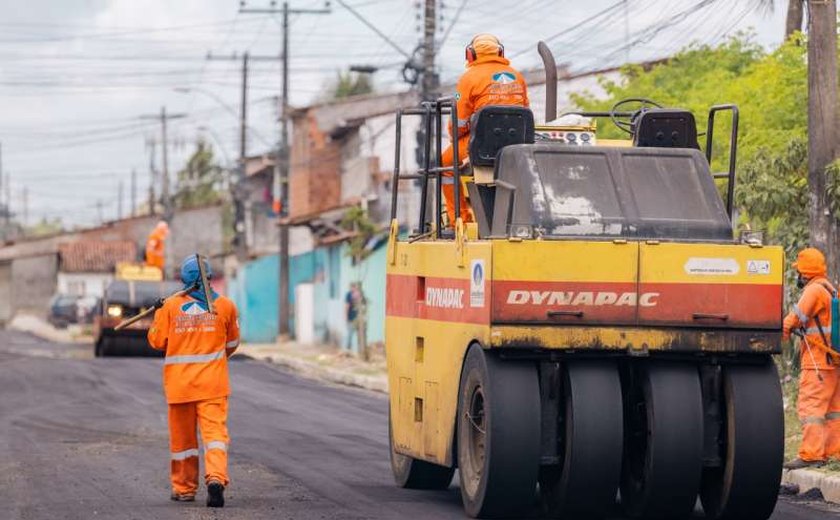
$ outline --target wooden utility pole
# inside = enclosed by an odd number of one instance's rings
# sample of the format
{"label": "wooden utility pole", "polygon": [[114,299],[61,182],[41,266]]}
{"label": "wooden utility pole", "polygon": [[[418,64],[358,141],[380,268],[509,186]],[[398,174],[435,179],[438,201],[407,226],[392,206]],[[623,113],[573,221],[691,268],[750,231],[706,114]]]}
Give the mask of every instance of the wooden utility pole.
{"label": "wooden utility pole", "polygon": [[425,0],[423,42],[423,71],[421,87],[421,96],[424,101],[432,100],[436,97],[436,93],[438,86],[438,77],[435,71],[435,40],[436,24],[437,20],[436,15],[436,8],[437,0]]}
{"label": "wooden utility pole", "polygon": [[135,169],[132,169],[131,173],[130,190],[130,198],[131,196],[130,205],[130,216],[135,218],[136,214],[136,206],[137,184],[137,173]]}
{"label": "wooden utility pole", "polygon": [[837,27],[836,0],[808,0],[808,128],[809,142],[808,159],[809,227],[811,245],[820,249],[825,253],[829,264],[829,275],[835,280],[840,271],[840,227],[836,216],[831,214],[828,197],[826,191],[827,177],[826,168],[837,158],[840,151],[838,128],[840,115],[838,110]]}
{"label": "wooden utility pole", "polygon": [[123,216],[123,181],[119,179],[118,184],[117,210],[117,220],[122,220]]}
{"label": "wooden utility pole", "polygon": [[278,325],[278,332],[280,336],[289,334],[290,309],[289,294],[289,228],[285,220],[288,215],[288,198],[290,170],[289,133],[289,59],[290,55],[289,38],[289,14],[328,14],[332,11],[328,7],[323,9],[291,9],[287,1],[283,3],[282,9],[278,10],[273,5],[267,9],[253,9],[241,8],[239,13],[282,14],[282,47],[281,51],[282,63],[280,138],[275,163],[275,184],[279,185],[281,197],[279,220]]}
{"label": "wooden utility pole", "polygon": [[141,119],[159,119],[161,127],[162,167],[161,190],[161,196],[164,208],[164,213],[163,217],[165,221],[171,222],[174,211],[170,189],[170,183],[168,165],[168,146],[167,125],[168,121],[175,119],[180,119],[186,117],[186,114],[167,114],[165,106],[162,106],[159,115],[147,115],[141,116]]}

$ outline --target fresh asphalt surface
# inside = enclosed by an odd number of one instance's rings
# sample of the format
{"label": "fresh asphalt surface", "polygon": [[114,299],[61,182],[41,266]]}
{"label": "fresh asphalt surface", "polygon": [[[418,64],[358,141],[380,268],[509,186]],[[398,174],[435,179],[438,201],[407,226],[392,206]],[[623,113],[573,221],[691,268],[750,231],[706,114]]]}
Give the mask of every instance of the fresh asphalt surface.
{"label": "fresh asphalt surface", "polygon": [[[52,344],[21,333],[0,330],[0,519],[201,519],[220,518],[243,519],[463,519],[457,481],[445,492],[423,492],[397,489],[392,482],[388,456],[386,398],[381,395],[313,382],[261,362],[246,360],[231,363],[233,394],[230,402],[231,480],[225,510],[205,509],[203,488],[196,503],[174,503],[169,500],[166,408],[160,387],[160,359],[92,359],[89,347]],[[785,501],[778,505],[774,520],[809,520],[840,517],[839,510],[820,504]]]}

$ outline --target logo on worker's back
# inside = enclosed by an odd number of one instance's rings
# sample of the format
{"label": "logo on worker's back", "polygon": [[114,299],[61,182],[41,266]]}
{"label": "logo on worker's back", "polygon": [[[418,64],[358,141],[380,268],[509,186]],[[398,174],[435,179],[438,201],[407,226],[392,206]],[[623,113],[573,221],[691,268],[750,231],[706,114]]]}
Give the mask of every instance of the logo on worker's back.
{"label": "logo on worker's back", "polygon": [[191,301],[186,303],[181,306],[181,310],[185,315],[195,316],[207,313],[207,311],[199,302]]}
{"label": "logo on worker's back", "polygon": [[508,84],[515,83],[516,79],[515,75],[509,72],[501,72],[493,75],[492,80],[497,83],[504,84]]}
{"label": "logo on worker's back", "polygon": [[470,307],[484,307],[485,303],[485,275],[484,260],[472,260],[471,265],[470,294]]}

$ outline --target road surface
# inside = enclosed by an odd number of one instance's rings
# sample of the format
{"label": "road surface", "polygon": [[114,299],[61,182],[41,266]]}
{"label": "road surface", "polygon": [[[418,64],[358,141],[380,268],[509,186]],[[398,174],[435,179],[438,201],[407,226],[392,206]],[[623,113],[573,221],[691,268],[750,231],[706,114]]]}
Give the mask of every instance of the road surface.
{"label": "road surface", "polygon": [[[233,394],[230,403],[231,481],[225,510],[205,509],[203,489],[195,503],[174,503],[169,500],[166,407],[160,390],[160,359],[92,359],[89,347],[52,344],[21,333],[0,330],[0,516],[4,519],[217,519],[457,519],[463,518],[457,482],[445,492],[421,492],[398,489],[392,484],[387,445],[387,402],[384,396],[310,381],[261,362],[246,360],[231,363]],[[810,520],[840,517],[837,510],[821,504],[782,501],[772,519],[777,520]]]}

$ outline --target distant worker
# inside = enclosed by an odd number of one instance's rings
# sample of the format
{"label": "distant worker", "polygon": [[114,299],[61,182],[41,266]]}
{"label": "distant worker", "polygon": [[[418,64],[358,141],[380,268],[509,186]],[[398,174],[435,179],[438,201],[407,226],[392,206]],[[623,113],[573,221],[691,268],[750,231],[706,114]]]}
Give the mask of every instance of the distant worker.
{"label": "distant worker", "polygon": [[800,251],[793,266],[798,272],[797,286],[804,289],[798,302],[784,319],[783,335],[786,340],[793,334],[800,334],[800,376],[798,402],[798,414],[802,425],[803,437],[797,458],[785,464],[786,469],[797,469],[824,464],[828,458],[840,459],[840,363],[830,347],[831,319],[830,303],[835,290],[826,277],[826,263],[824,255],[814,247]]}
{"label": "distant worker", "polygon": [[[471,117],[482,108],[489,105],[507,105],[529,107],[529,102],[525,80],[519,72],[510,66],[510,61],[504,57],[504,47],[497,37],[490,34],[483,33],[474,36],[465,49],[467,70],[457,82],[457,133],[460,162],[468,157]],[[445,172],[442,186],[448,216],[451,224],[455,223],[454,180],[453,171]],[[464,222],[471,222],[472,218],[462,189],[461,191],[460,216]],[[452,144],[442,152],[442,166],[452,166],[454,161]],[[449,124],[450,137],[454,138],[452,123]]]}
{"label": "distant worker", "polygon": [[[171,499],[175,501],[194,501],[198,487],[199,453],[196,429],[200,428],[204,449],[205,475],[208,507],[224,507],[224,489],[229,484],[227,457],[229,438],[227,428],[227,403],[230,392],[227,360],[239,346],[239,329],[236,307],[230,300],[210,290],[215,313],[210,315],[195,255],[190,255],[181,264],[181,279],[187,289],[198,284],[197,289],[184,296],[167,299],[156,312],[147,338],[153,348],[166,351],[163,369],[163,385],[168,407],[171,460]],[[211,276],[210,265],[204,261],[207,277]]]}
{"label": "distant worker", "polygon": [[145,254],[145,263],[150,266],[157,267],[163,271],[165,263],[165,243],[169,233],[169,225],[164,221],[159,221],[154,229],[149,235],[146,243]]}

